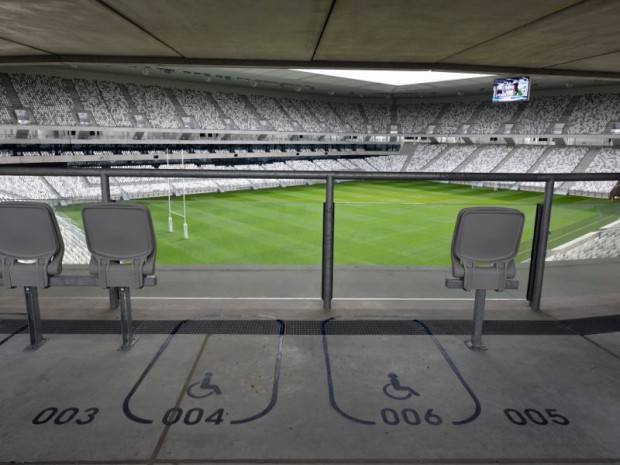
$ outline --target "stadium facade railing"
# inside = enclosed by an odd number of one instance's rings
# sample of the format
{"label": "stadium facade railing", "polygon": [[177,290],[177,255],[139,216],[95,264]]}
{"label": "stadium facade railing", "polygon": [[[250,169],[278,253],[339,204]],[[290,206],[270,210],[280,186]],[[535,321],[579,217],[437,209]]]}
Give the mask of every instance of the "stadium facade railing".
{"label": "stadium facade railing", "polygon": [[101,200],[108,203],[111,199],[110,178],[114,177],[220,179],[287,179],[325,181],[326,185],[323,221],[322,291],[323,306],[327,310],[331,309],[333,293],[334,245],[334,185],[337,180],[386,180],[476,182],[544,182],[544,200],[537,213],[535,233],[528,286],[528,300],[533,310],[540,310],[545,263],[555,182],[598,181],[608,181],[620,178],[620,172],[610,173],[529,173],[522,174],[506,173],[405,172],[353,171],[311,171],[231,170],[194,170],[172,169],[161,170],[139,169],[85,168],[49,168],[18,166],[1,166],[0,175],[32,177],[66,176],[95,177],[100,178]]}

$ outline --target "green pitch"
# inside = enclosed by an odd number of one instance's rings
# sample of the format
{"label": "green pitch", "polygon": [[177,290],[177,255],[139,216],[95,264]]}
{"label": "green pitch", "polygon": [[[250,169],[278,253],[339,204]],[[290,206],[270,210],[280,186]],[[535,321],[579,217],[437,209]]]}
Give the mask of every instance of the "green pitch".
{"label": "green pitch", "polygon": [[[338,183],[335,188],[335,265],[448,265],[450,244],[458,210],[468,206],[487,205],[507,206],[519,209],[526,214],[526,223],[519,255],[520,261],[529,258],[533,228],[535,204],[542,203],[542,194],[502,190],[496,191],[465,186],[426,182],[366,182]],[[137,201],[150,207],[156,231],[158,246],[158,263],[167,264],[278,265],[319,265],[321,261],[322,235],[322,205],[325,195],[325,185],[308,186],[194,195],[187,197],[189,240],[183,240],[181,217],[173,216],[175,231],[168,233],[168,198]],[[549,248],[555,247],[619,219],[620,205],[597,199],[557,196],[554,200]],[[80,205],[58,208],[81,227]],[[182,212],[182,206],[180,198],[173,198],[173,211]]]}

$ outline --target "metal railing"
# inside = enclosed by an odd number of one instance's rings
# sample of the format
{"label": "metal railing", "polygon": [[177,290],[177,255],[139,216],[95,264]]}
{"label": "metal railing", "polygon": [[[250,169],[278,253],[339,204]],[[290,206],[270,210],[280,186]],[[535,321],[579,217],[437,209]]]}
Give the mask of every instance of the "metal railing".
{"label": "metal railing", "polygon": [[607,181],[620,179],[620,173],[528,173],[524,174],[506,173],[401,172],[325,171],[269,171],[195,170],[173,169],[166,170],[95,168],[50,168],[18,166],[0,166],[0,175],[27,176],[90,176],[101,177],[102,202],[110,202],[110,183],[108,179],[112,176],[135,177],[188,178],[228,178],[326,180],[326,190],[323,214],[322,292],[323,306],[325,310],[331,309],[333,293],[334,243],[334,222],[335,218],[334,187],[336,180],[383,180],[428,181],[464,181],[545,182],[543,203],[537,216],[533,241],[535,245],[530,268],[527,297],[530,307],[536,311],[540,310],[546,255],[555,182],[570,181]]}

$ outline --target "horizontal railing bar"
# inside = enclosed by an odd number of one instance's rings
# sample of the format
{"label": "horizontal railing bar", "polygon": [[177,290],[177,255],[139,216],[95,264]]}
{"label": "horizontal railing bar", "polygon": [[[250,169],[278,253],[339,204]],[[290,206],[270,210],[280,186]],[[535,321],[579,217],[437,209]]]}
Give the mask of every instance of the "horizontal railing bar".
{"label": "horizontal railing bar", "polygon": [[201,170],[168,169],[158,170],[149,169],[105,168],[67,168],[16,166],[2,166],[0,170],[0,175],[31,176],[94,176],[99,177],[103,175],[119,177],[197,178],[221,178],[288,179],[325,180],[330,176],[338,180],[417,180],[440,181],[477,181],[522,182],[571,181],[593,181],[620,180],[620,172],[612,173],[465,173],[443,172],[378,172],[356,171],[305,171]]}

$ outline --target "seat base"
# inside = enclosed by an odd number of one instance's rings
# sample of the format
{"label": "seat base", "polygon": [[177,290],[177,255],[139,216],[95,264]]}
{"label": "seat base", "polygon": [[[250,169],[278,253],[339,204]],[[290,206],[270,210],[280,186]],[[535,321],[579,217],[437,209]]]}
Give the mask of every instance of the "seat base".
{"label": "seat base", "polygon": [[488,349],[485,345],[481,344],[475,344],[470,340],[466,341],[465,340],[465,344],[470,350],[483,351],[487,351]]}
{"label": "seat base", "polygon": [[30,345],[25,348],[24,347],[24,351],[35,351],[39,349],[44,343],[48,341],[48,338],[40,338],[40,340],[35,343]]}
{"label": "seat base", "polygon": [[123,343],[118,349],[118,351],[129,351],[135,345],[139,338],[133,337],[132,335],[132,339],[130,341],[124,342]]}

